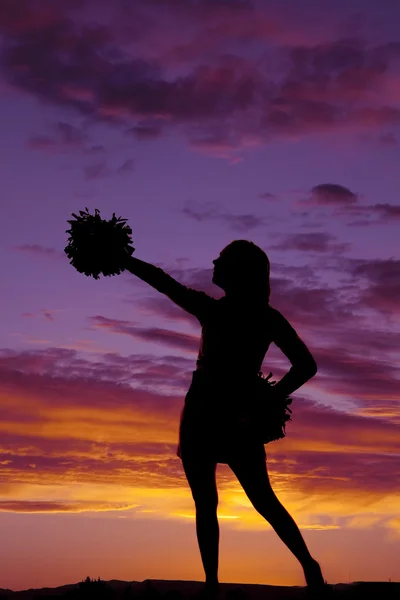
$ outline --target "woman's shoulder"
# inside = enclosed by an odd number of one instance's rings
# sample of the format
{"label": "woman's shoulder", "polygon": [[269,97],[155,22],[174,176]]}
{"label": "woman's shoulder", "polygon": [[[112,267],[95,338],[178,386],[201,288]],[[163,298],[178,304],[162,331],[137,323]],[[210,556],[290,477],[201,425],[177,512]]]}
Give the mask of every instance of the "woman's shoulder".
{"label": "woman's shoulder", "polygon": [[278,328],[285,325],[289,322],[280,310],[268,304],[267,317],[268,324],[271,330]]}
{"label": "woman's shoulder", "polygon": [[281,311],[275,307],[274,307],[269,304],[268,305],[267,313],[270,318],[276,319],[285,318]]}
{"label": "woman's shoulder", "polygon": [[267,314],[271,317],[273,317],[279,314],[281,314],[279,310],[278,309],[274,307],[269,304],[268,303]]}

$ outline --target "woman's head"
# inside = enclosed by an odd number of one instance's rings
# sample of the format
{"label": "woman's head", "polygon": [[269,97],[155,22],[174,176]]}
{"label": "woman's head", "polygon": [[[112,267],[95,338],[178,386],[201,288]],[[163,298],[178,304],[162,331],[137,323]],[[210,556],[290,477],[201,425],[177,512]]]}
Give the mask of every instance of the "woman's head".
{"label": "woman's head", "polygon": [[213,261],[214,265],[214,272],[212,281],[226,292],[230,294],[251,295],[263,296],[269,302],[270,288],[269,278],[270,272],[270,265],[269,260],[265,252],[253,242],[245,240],[235,240],[226,246],[221,252],[218,258]]}

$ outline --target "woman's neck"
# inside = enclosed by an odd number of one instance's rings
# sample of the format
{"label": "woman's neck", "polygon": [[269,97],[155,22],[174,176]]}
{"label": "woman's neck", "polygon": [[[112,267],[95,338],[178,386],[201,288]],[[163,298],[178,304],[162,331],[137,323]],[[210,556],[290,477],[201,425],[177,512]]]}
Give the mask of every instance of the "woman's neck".
{"label": "woman's neck", "polygon": [[227,290],[224,297],[229,304],[240,305],[248,305],[256,306],[258,305],[265,306],[269,304],[269,300],[267,296],[257,291],[252,292],[251,290]]}

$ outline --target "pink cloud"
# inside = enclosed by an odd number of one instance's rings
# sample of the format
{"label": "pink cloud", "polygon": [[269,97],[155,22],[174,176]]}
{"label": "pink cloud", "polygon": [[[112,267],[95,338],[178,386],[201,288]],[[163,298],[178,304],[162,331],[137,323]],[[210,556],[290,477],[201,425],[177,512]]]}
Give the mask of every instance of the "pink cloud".
{"label": "pink cloud", "polygon": [[398,315],[400,309],[398,299],[400,296],[400,261],[394,258],[389,259],[378,259],[367,261],[355,261],[352,269],[353,275],[366,279],[369,285],[361,294],[361,300],[364,305],[390,315]]}
{"label": "pink cloud", "polygon": [[56,313],[60,311],[56,310],[48,309],[41,309],[35,313],[27,312],[23,313],[22,316],[25,317],[34,317],[38,315],[50,321],[54,322]]}
{"label": "pink cloud", "polygon": [[33,149],[54,151],[66,149],[82,149],[87,139],[87,135],[82,130],[75,126],[63,121],[58,121],[53,127],[54,135],[36,135],[31,137],[28,141],[28,146]]}
{"label": "pink cloud", "polygon": [[217,135],[214,134],[206,138],[202,138],[192,139],[189,141],[190,147],[205,155],[217,158],[226,159],[231,164],[236,164],[242,160],[237,155],[237,153],[240,149],[240,144],[234,144],[223,138],[219,139]]}
{"label": "pink cloud", "polygon": [[62,252],[55,249],[42,246],[38,244],[25,244],[14,247],[15,250],[22,252],[31,253],[36,255],[40,255],[59,260],[61,259],[65,260],[65,254]]}
{"label": "pink cloud", "polygon": [[381,216],[382,220],[387,219],[396,219],[400,218],[400,206],[396,205],[392,205],[387,203],[378,203],[367,208],[372,209],[376,214]]}
{"label": "pink cloud", "polygon": [[338,254],[346,252],[350,249],[352,245],[348,243],[334,243],[335,236],[327,233],[317,232],[308,232],[306,233],[291,234],[284,237],[279,243],[270,245],[270,248],[281,250],[292,250],[298,252],[331,253]]}
{"label": "pink cloud", "polygon": [[110,319],[100,316],[88,317],[95,328],[105,329],[113,333],[117,333],[131,336],[142,340],[179,348],[185,351],[189,351],[194,352],[198,350],[199,346],[199,336],[194,336],[170,330],[155,327],[149,328],[139,328],[129,322],[115,319]]}

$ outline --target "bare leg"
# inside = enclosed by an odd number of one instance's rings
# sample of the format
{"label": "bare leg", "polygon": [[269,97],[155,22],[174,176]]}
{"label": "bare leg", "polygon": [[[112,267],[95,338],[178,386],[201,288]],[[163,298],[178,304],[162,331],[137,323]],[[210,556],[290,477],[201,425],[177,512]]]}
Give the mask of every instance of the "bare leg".
{"label": "bare leg", "polygon": [[297,525],[291,516],[277,498],[270,484],[265,459],[261,457],[245,457],[231,461],[229,465],[237,477],[246,494],[256,510],[269,522],[281,539],[299,561],[303,568],[307,585],[311,586],[322,585],[324,581],[318,562],[312,557]]}
{"label": "bare leg", "polygon": [[218,495],[216,485],[216,462],[208,460],[203,457],[195,458],[186,454],[181,447],[182,455],[182,462],[195,504],[196,512],[196,530],[199,547],[206,579],[206,584],[211,587],[217,587],[218,579],[219,537],[219,527],[217,515]]}

